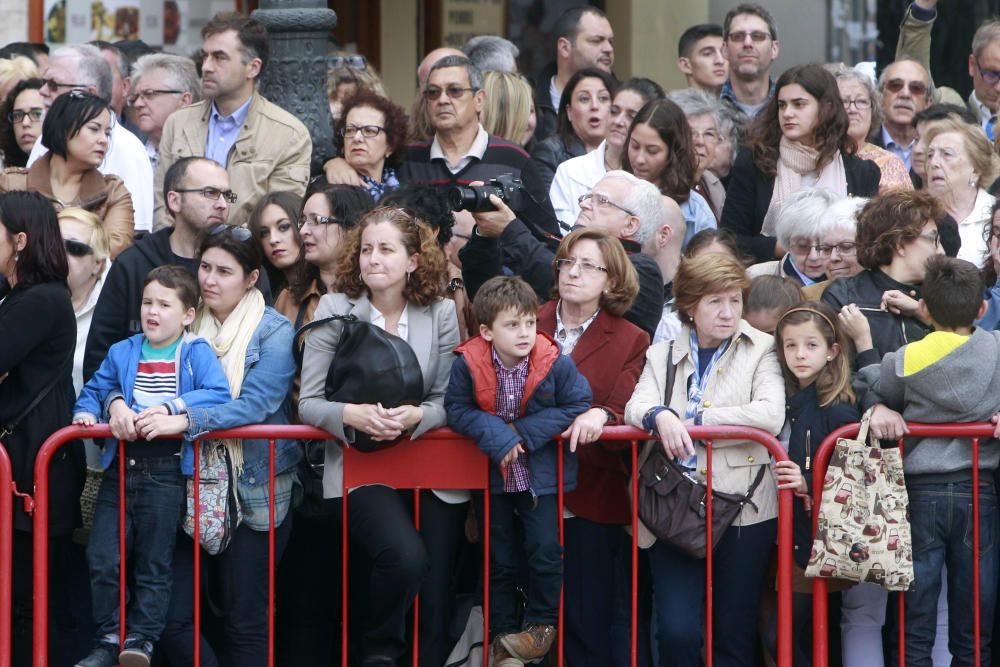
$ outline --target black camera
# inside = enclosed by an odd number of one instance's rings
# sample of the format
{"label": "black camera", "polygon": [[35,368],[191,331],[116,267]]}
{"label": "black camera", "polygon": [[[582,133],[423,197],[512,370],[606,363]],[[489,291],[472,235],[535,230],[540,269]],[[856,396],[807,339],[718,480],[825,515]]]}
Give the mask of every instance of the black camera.
{"label": "black camera", "polygon": [[449,187],[446,194],[448,203],[452,211],[466,210],[472,212],[483,212],[496,210],[490,201],[489,196],[494,194],[509,207],[515,211],[522,208],[522,199],[524,192],[521,180],[509,174],[504,174],[480,186],[472,186],[456,185]]}

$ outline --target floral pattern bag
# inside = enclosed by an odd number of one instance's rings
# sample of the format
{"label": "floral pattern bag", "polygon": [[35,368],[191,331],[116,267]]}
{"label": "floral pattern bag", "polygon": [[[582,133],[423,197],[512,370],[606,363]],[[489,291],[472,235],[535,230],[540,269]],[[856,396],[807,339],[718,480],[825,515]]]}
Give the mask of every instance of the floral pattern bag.
{"label": "floral pattern bag", "polygon": [[857,582],[870,582],[892,591],[907,591],[913,579],[911,528],[908,519],[908,497],[905,486],[900,449],[882,449],[868,444],[870,410],[863,417],[857,439],[840,438],[831,456],[824,480],[821,504],[818,508],[817,527],[806,573],[807,577],[837,578]]}
{"label": "floral pattern bag", "polygon": [[[217,555],[227,548],[242,518],[236,491],[235,475],[231,459],[224,444],[219,441],[203,441],[199,458],[200,481],[199,488],[199,540],[202,547],[211,555]],[[186,534],[194,539],[194,479],[189,479],[187,483],[187,500],[183,528]]]}

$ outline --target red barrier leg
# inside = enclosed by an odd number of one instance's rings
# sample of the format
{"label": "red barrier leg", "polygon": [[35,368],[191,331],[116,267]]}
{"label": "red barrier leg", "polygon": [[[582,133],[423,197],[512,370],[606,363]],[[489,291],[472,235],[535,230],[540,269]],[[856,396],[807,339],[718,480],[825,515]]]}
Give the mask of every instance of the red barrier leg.
{"label": "red barrier leg", "polygon": [[972,440],[973,511],[973,579],[974,583],[973,594],[973,620],[975,655],[974,661],[975,667],[979,667],[981,663],[980,643],[981,639],[980,589],[980,512],[979,465],[979,438],[975,436]]}
{"label": "red barrier leg", "polygon": [[276,568],[275,547],[276,510],[275,505],[275,439],[269,439],[269,519],[268,542],[268,667],[274,667],[274,625],[275,603],[275,572]]}
{"label": "red barrier leg", "polygon": [[[563,518],[564,498],[564,441],[557,441],[557,515],[559,543],[561,548],[561,557],[564,561],[564,522]],[[564,644],[563,640],[564,626],[564,585],[560,589],[557,635],[557,665],[564,665]]]}
{"label": "red barrier leg", "polygon": [[[490,609],[490,526],[491,494],[488,485],[484,492],[484,525],[482,529],[483,555],[484,562],[483,587],[483,609],[484,637],[482,654],[484,667],[489,667],[489,659],[490,635],[489,631]],[[486,478],[488,481],[491,470],[491,462],[488,458],[486,462],[487,472]]]}
{"label": "red barrier leg", "polygon": [[712,491],[713,487],[712,478],[713,471],[712,462],[712,441],[706,441],[706,484],[707,488],[706,505],[706,599],[705,603],[706,611],[706,667],[712,667],[714,650],[713,635],[713,576],[712,572],[713,564],[713,514]]}
{"label": "red barrier leg", "polygon": [[[341,624],[342,630],[341,667],[348,667],[348,495],[348,489],[345,482],[342,491],[342,525],[341,529],[342,547],[342,594],[341,609],[342,615]],[[346,471],[347,461],[345,456],[344,461],[344,471],[346,479]]]}
{"label": "red barrier leg", "polygon": [[[413,608],[413,632],[412,663],[413,667],[419,667],[419,606],[420,598],[419,593],[414,597]],[[420,488],[413,489],[414,497],[414,525],[418,533],[420,529]]]}
{"label": "red barrier leg", "polygon": [[194,640],[193,655],[195,667],[200,667],[200,623],[201,619],[200,608],[200,474],[201,440],[196,440],[194,446],[193,497],[193,547],[194,551],[193,558],[193,632]]}
{"label": "red barrier leg", "polygon": [[631,444],[630,455],[632,478],[631,488],[632,506],[631,526],[632,530],[630,545],[631,573],[631,617],[630,640],[631,644],[630,657],[630,667],[637,667],[637,645],[639,620],[637,615],[638,599],[638,479],[639,475],[637,462],[638,452],[638,441],[633,440]]}
{"label": "red barrier leg", "polygon": [[0,667],[10,667],[11,659],[12,589],[12,547],[13,515],[13,495],[6,490],[13,490],[12,471],[8,455],[0,442]]}
{"label": "red barrier leg", "polygon": [[119,649],[123,651],[126,632],[126,542],[125,497],[125,445],[123,440],[119,440],[118,444],[119,502],[119,612]]}

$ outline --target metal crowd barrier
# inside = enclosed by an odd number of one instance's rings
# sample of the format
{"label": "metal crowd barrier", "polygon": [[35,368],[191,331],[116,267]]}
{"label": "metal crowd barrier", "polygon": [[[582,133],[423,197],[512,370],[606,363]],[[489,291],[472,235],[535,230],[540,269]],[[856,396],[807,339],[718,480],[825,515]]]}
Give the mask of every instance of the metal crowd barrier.
{"label": "metal crowd barrier", "polygon": [[[345,447],[344,462],[344,490],[371,483],[415,489],[414,519],[418,528],[420,519],[419,490],[424,489],[489,489],[490,462],[471,441],[445,428],[429,432],[416,441],[406,441],[386,450],[366,454]],[[72,426],[57,431],[42,445],[35,463],[34,520],[34,610],[33,665],[39,667],[47,666],[49,466],[53,456],[65,442],[84,437],[111,437],[107,424],[87,428]],[[256,425],[208,433],[203,438],[267,439],[270,443],[271,524],[269,534],[268,666],[274,665],[274,520],[273,497],[274,439],[331,440],[328,433],[308,426]],[[791,667],[792,600],[791,595],[792,553],[792,491],[779,491],[778,542],[778,666]],[[638,534],[638,449],[649,436],[646,432],[629,427],[608,427],[602,435],[601,441],[630,441],[632,515],[631,520],[631,666],[637,665]],[[733,426],[699,426],[688,429],[693,439],[703,441],[708,449],[707,484],[711,493],[712,467],[711,450],[715,441],[750,440],[765,445],[775,460],[788,459],[785,450],[773,436],[757,429]],[[346,666],[348,645],[347,530],[348,493],[343,500],[342,639],[342,664]],[[489,589],[489,492],[484,493],[486,526],[482,529],[484,552],[484,637],[483,664],[488,666]],[[713,665],[712,551],[706,557],[706,665]],[[200,550],[195,521],[194,554],[195,613],[194,617],[195,665],[199,665],[200,625]],[[124,540],[120,540],[120,636],[125,637],[125,568]],[[560,544],[563,540],[562,446],[559,448],[558,508]],[[556,664],[563,665],[564,618],[561,595]],[[413,664],[417,666],[419,611],[414,601]],[[711,544],[712,501],[706,503],[706,537]],[[0,494],[0,531],[5,499],[9,508],[10,494]],[[119,529],[124,525],[124,502],[120,504]],[[124,498],[124,473],[120,467],[120,494]],[[197,457],[194,505],[198,507]],[[0,483],[5,473],[0,461]],[[0,574],[4,562],[0,551]]]}
{"label": "metal crowd barrier", "polygon": [[0,503],[0,667],[10,667],[12,646],[12,565],[13,517],[13,499],[17,491],[13,479],[11,463],[3,444],[0,443]]}
{"label": "metal crowd barrier", "polygon": [[[972,618],[974,625],[975,663],[977,667],[981,663],[980,648],[981,627],[980,612],[980,569],[979,565],[980,543],[979,483],[981,474],[979,470],[980,438],[992,438],[995,425],[988,423],[962,423],[940,424],[907,423],[909,431],[905,437],[955,437],[970,438],[972,447],[973,521],[973,577],[974,581]],[[829,630],[827,595],[827,579],[813,578],[813,667],[829,667]],[[823,442],[815,455],[813,473],[814,508],[818,508],[822,500],[824,480],[829,461],[837,441],[841,438],[853,438],[859,433],[859,423],[846,425],[832,432]],[[898,665],[902,667],[906,666],[905,637],[905,594],[898,594],[898,632],[897,643],[899,655]],[[897,443],[905,459],[904,442],[901,438]],[[813,529],[815,534],[818,512],[813,513]],[[955,612],[949,608],[949,614]]]}

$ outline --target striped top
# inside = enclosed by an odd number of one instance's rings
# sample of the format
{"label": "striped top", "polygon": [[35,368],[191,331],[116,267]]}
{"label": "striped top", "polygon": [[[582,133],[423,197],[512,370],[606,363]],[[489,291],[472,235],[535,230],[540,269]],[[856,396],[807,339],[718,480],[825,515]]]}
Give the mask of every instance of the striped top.
{"label": "striped top", "polygon": [[146,408],[166,403],[177,397],[178,387],[176,361],[178,347],[181,343],[182,337],[178,337],[174,343],[164,348],[153,348],[147,339],[143,339],[133,393],[133,408],[140,412]]}

